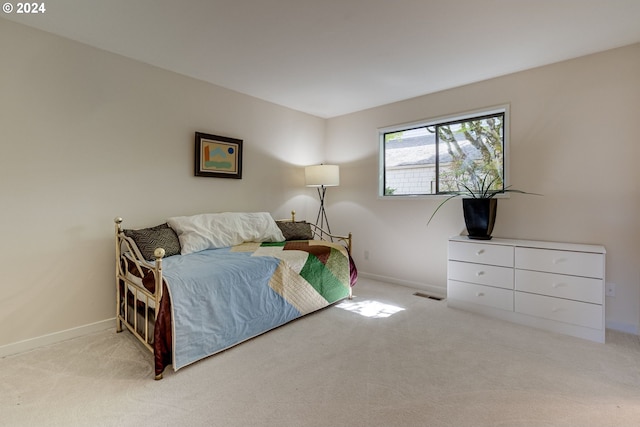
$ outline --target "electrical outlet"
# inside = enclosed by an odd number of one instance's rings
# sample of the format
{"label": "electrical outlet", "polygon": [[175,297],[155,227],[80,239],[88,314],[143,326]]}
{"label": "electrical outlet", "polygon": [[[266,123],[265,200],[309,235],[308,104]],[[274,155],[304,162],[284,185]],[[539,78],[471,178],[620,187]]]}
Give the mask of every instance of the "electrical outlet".
{"label": "electrical outlet", "polygon": [[613,283],[607,283],[606,285],[605,292],[606,296],[611,297],[615,297],[616,291],[616,285]]}
{"label": "electrical outlet", "polygon": [[364,258],[365,260],[369,260],[369,252],[370,251],[366,250],[364,252]]}

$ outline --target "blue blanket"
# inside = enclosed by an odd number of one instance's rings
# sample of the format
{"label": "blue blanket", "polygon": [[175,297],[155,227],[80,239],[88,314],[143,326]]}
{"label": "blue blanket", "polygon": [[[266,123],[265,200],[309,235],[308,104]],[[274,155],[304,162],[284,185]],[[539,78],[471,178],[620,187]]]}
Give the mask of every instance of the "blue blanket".
{"label": "blue blanket", "polygon": [[[318,263],[316,256],[301,250],[286,250],[282,247],[263,247],[258,244],[246,244],[232,248],[212,249],[186,255],[168,257],[163,262],[163,274],[171,298],[173,338],[173,368],[177,370],[196,361],[282,325],[309,312],[317,310],[348,295],[349,282],[337,281],[329,268],[317,277],[324,283],[320,287],[329,289],[329,300],[316,291],[319,285],[313,283],[316,279],[298,275]],[[334,248],[326,248],[332,254],[329,259],[336,259],[344,255]],[[348,278],[349,267],[346,261]],[[333,269],[335,262],[330,262]]]}

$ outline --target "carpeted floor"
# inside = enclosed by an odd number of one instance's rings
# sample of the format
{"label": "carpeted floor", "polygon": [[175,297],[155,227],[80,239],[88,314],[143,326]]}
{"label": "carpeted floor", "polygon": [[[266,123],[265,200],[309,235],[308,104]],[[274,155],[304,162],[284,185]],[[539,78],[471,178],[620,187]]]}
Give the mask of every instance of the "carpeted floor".
{"label": "carpeted floor", "polygon": [[110,330],[17,355],[0,359],[0,425],[8,426],[376,426],[640,426],[640,337],[608,331],[606,345],[507,323],[446,307],[446,303],[412,295],[416,290],[362,278],[355,290],[356,298],[346,307],[335,306],[301,319],[241,345],[176,372],[168,369],[162,381],[153,381],[151,357],[127,332],[117,334]]}

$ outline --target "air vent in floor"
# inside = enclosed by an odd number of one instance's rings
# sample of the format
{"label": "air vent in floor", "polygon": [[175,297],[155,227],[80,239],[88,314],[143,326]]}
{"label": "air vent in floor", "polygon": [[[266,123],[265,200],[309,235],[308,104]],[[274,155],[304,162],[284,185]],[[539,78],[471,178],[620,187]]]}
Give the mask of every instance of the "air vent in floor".
{"label": "air vent in floor", "polygon": [[439,301],[443,300],[443,298],[427,294],[421,292],[417,292],[412,295],[434,300]]}

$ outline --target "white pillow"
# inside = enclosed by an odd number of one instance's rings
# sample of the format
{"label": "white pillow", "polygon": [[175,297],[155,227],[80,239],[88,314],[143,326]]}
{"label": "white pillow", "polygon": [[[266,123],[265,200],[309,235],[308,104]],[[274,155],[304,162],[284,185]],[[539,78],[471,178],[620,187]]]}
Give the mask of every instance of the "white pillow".
{"label": "white pillow", "polygon": [[230,247],[246,242],[277,242],[285,240],[283,234],[270,214],[265,212],[251,213],[227,212],[223,213],[213,213],[168,218],[167,223],[177,234],[180,242],[182,255],[201,251],[207,249]]}

